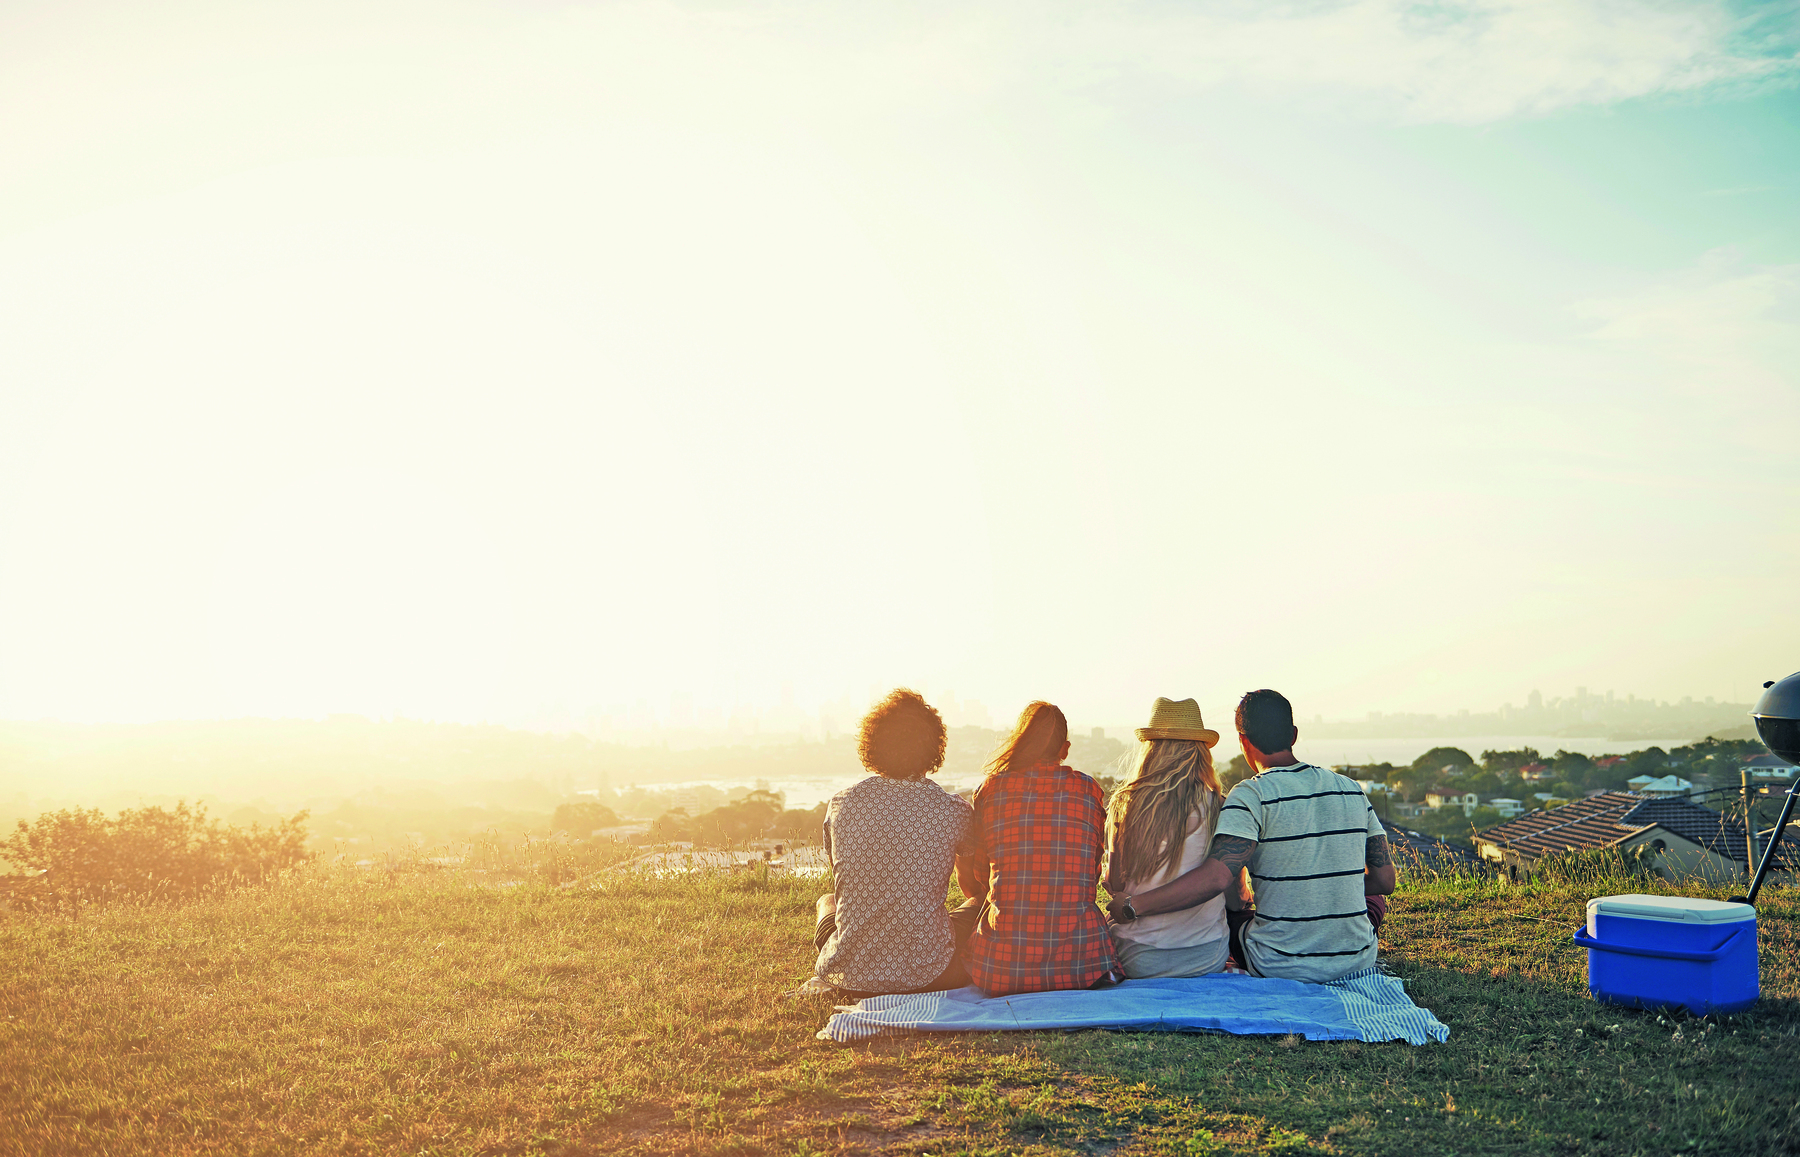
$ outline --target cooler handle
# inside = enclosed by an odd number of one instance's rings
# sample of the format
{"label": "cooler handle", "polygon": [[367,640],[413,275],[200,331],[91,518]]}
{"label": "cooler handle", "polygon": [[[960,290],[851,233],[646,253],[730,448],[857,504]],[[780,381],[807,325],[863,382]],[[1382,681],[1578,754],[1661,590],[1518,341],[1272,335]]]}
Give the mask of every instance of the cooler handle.
{"label": "cooler handle", "polygon": [[1637,948],[1610,944],[1591,937],[1586,933],[1585,926],[1578,926],[1575,930],[1572,939],[1577,946],[1589,949],[1641,957],[1698,962],[1715,962],[1724,956],[1743,932],[1741,928],[1734,930],[1716,949],[1701,952],[1666,949]]}

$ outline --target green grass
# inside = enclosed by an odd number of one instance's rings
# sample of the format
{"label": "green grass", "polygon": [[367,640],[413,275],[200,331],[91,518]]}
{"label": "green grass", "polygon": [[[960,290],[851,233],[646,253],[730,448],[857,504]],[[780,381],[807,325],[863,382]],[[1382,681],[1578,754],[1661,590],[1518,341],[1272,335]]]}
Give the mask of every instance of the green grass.
{"label": "green grass", "polygon": [[813,883],[739,877],[661,880],[604,877],[603,887],[494,886],[472,873],[411,874],[318,868],[266,889],[224,893],[181,905],[115,905],[80,917],[0,914],[0,1155],[245,1153],[646,1154],[1352,1153],[1775,1153],[1800,1151],[1800,974],[1791,891],[1765,892],[1761,923],[1764,1000],[1754,1012],[1726,1019],[1678,1019],[1596,1006],[1585,994],[1584,957],[1567,943],[1588,895],[1640,888],[1605,882],[1525,886],[1413,876],[1397,896],[1383,942],[1390,963],[1453,1031],[1443,1047],[1106,1032],[899,1038],[851,1048],[814,1040],[831,1003],[786,996],[810,970]]}

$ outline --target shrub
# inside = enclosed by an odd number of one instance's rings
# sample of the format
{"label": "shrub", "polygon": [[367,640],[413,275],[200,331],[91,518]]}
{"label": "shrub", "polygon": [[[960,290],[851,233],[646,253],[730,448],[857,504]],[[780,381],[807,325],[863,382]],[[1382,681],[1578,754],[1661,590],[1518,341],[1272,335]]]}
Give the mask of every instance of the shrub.
{"label": "shrub", "polygon": [[826,806],[821,804],[810,810],[782,809],[783,799],[779,794],[755,790],[742,799],[692,818],[681,808],[670,810],[654,821],[649,830],[634,837],[633,842],[646,845],[680,841],[692,841],[706,846],[721,847],[744,843],[758,838],[795,839],[818,838]]}
{"label": "shrub", "polygon": [[0,844],[0,856],[22,873],[0,877],[16,903],[24,907],[54,906],[130,896],[189,897],[213,885],[260,882],[311,857],[304,847],[306,810],[266,830],[257,824],[245,830],[208,817],[204,807],[180,803],[172,811],[159,806],[124,810],[111,820],[99,809],[64,810],[42,815],[32,822],[19,821],[16,830]]}

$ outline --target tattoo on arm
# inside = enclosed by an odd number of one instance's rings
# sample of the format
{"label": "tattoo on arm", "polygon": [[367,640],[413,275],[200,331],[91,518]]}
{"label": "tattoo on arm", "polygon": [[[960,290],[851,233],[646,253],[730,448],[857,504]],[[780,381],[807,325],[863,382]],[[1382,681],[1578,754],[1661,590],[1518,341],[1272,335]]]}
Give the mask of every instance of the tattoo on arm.
{"label": "tattoo on arm", "polygon": [[1366,865],[1371,868],[1380,868],[1390,866],[1392,861],[1389,845],[1385,836],[1375,836],[1367,839],[1366,844]]}
{"label": "tattoo on arm", "polygon": [[1255,841],[1239,837],[1220,834],[1213,836],[1209,858],[1220,861],[1229,869],[1234,877],[1247,865],[1257,845]]}

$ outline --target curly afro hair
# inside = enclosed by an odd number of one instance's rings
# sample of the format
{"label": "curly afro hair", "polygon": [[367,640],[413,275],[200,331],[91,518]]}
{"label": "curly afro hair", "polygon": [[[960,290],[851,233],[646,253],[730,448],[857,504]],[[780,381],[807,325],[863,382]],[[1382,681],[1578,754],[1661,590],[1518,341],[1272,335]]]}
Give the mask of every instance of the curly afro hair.
{"label": "curly afro hair", "polygon": [[916,779],[940,767],[945,757],[947,732],[940,715],[915,691],[903,688],[895,690],[874,706],[861,722],[858,749],[860,760],[869,770],[886,777],[898,779]]}

